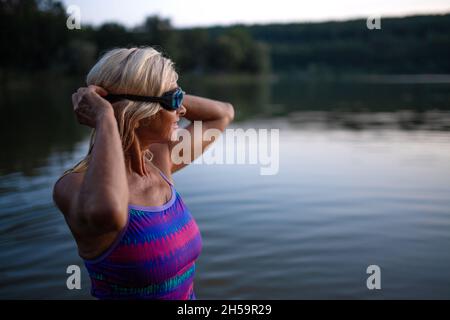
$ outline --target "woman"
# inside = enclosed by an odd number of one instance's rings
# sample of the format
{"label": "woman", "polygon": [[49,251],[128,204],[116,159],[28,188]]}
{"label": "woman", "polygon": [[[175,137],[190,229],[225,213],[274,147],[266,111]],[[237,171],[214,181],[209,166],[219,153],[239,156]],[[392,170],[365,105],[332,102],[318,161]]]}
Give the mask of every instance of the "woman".
{"label": "woman", "polygon": [[[89,151],[85,158],[67,172],[55,183],[53,196],[55,203],[63,214],[78,246],[79,255],[83,258],[91,279],[93,297],[104,299],[195,299],[193,284],[195,261],[201,252],[202,240],[196,223],[173,185],[172,174],[188,164],[172,161],[171,151],[177,142],[172,139],[180,117],[202,121],[202,131],[213,128],[223,131],[235,117],[232,104],[184,94],[177,86],[178,76],[171,61],[152,48],[148,48],[115,49],[106,53],[91,70],[87,77],[88,88],[80,88],[72,97],[74,111],[80,123],[93,128]],[[185,128],[191,133],[191,145],[201,144],[203,150],[212,142],[194,134],[193,124]],[[199,153],[191,152],[191,161]]]}

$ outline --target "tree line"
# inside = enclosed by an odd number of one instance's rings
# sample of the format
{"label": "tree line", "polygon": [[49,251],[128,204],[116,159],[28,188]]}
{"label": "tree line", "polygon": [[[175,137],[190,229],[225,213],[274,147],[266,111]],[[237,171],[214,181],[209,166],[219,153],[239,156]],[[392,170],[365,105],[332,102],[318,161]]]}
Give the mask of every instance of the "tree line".
{"label": "tree line", "polygon": [[59,70],[77,73],[85,73],[101,54],[110,48],[152,45],[174,60],[179,71],[202,74],[231,72],[257,74],[272,72],[320,72],[355,73],[450,73],[450,14],[381,19],[382,30],[368,30],[364,19],[341,22],[275,24],[259,25],[237,25],[226,27],[174,28],[170,20],[156,16],[148,16],[143,23],[133,28],[128,28],[118,23],[106,23],[97,27],[82,24],[82,30],[70,30],[66,28],[67,15],[64,6],[59,1],[47,0],[0,0],[0,39],[2,46],[0,53],[0,68],[2,72],[17,71]]}

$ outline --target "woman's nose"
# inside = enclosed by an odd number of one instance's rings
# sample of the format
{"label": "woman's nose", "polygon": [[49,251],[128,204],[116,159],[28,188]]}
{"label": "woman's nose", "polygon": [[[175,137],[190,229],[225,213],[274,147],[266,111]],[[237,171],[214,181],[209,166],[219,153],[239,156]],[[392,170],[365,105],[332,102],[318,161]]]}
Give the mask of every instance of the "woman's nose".
{"label": "woman's nose", "polygon": [[182,116],[184,116],[186,112],[186,107],[185,109],[184,105],[181,105],[179,109],[177,110],[179,115]]}

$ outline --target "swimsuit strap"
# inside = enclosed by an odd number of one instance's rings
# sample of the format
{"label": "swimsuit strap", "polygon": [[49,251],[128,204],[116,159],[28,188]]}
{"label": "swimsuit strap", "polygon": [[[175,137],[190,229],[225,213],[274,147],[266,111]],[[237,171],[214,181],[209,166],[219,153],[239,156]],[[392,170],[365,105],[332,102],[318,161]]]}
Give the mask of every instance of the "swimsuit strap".
{"label": "swimsuit strap", "polygon": [[153,167],[157,169],[164,180],[172,187],[174,186],[174,185],[162,171],[150,161],[150,163]]}
{"label": "swimsuit strap", "polygon": [[159,170],[161,175],[166,182],[171,186],[173,186],[173,184],[168,178],[162,171],[158,169]]}

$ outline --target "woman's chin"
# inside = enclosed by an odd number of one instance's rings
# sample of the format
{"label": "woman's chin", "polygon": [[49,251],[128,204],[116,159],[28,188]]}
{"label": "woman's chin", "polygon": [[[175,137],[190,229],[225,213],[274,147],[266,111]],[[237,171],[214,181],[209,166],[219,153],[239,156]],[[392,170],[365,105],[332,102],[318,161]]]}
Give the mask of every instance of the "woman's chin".
{"label": "woman's chin", "polygon": [[177,141],[178,139],[178,133],[179,129],[177,125],[176,129],[174,126],[172,129],[170,134],[169,141]]}

